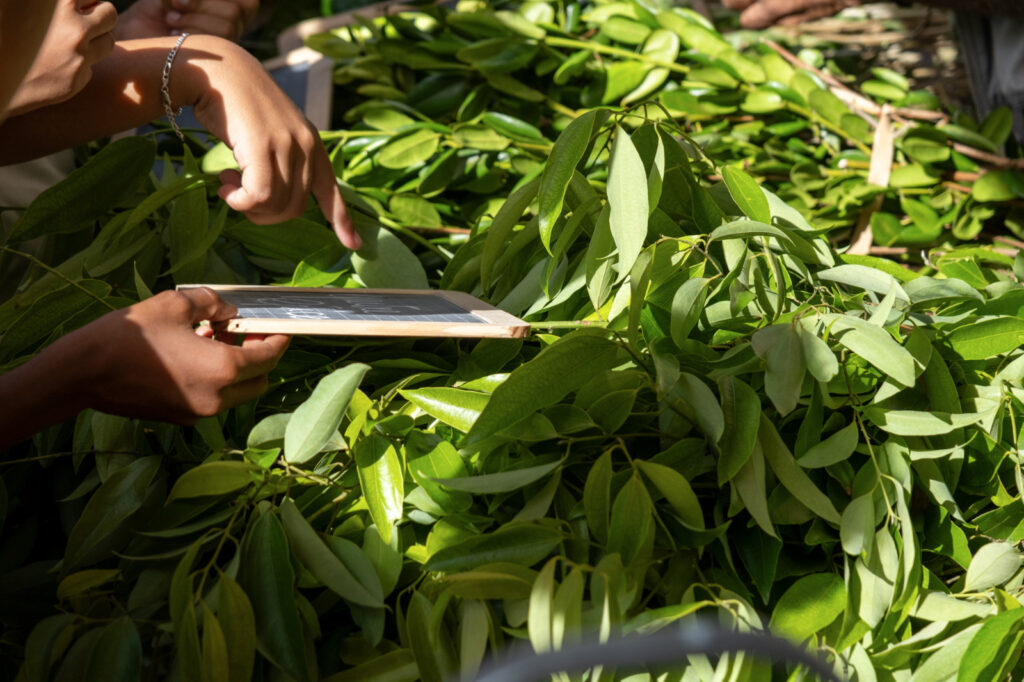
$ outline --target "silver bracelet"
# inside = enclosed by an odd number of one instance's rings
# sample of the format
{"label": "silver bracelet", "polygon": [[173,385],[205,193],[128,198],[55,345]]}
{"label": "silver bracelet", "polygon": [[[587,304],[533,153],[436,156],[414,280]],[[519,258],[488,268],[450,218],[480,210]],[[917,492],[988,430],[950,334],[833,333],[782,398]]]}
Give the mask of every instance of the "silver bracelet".
{"label": "silver bracelet", "polygon": [[162,72],[161,87],[161,92],[163,107],[167,118],[174,132],[183,143],[185,139],[184,136],[178,125],[176,118],[182,113],[183,107],[173,110],[169,89],[169,82],[171,70],[176,56],[185,39],[191,34],[183,33],[178,39],[176,43],[169,53]]}

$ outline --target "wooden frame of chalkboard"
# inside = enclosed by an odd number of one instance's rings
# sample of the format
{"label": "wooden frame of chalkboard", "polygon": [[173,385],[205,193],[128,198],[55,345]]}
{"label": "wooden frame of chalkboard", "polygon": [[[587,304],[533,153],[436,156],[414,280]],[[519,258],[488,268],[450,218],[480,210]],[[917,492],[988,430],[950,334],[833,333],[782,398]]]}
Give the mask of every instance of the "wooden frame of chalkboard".
{"label": "wooden frame of chalkboard", "polygon": [[523,338],[530,332],[529,324],[464,292],[431,290],[318,288],[274,286],[215,285],[179,285],[178,290],[204,286],[211,289],[239,310],[239,316],[226,323],[224,330],[237,333],[271,333],[315,335],[493,338]]}

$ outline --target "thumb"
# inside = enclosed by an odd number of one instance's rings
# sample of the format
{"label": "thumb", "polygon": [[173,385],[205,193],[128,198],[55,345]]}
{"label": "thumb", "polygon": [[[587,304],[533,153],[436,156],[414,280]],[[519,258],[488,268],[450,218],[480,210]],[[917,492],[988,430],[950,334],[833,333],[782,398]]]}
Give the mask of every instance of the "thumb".
{"label": "thumb", "polygon": [[229,320],[237,314],[237,309],[232,305],[222,300],[213,290],[206,287],[196,287],[179,290],[179,292],[190,304],[188,315],[192,324],[196,324],[203,321],[215,322]]}

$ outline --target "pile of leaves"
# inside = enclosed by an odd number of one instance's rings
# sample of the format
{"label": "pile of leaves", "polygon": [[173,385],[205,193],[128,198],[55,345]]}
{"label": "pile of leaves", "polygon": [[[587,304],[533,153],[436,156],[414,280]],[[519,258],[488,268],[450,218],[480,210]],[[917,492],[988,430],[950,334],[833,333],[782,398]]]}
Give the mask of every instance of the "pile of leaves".
{"label": "pile of leaves", "polygon": [[[1001,156],[1012,132],[1009,110],[998,110],[979,125],[959,112],[943,111],[935,94],[911,88],[907,78],[887,68],[873,68],[871,78],[824,69],[822,52],[805,48],[797,57],[769,41],[745,46],[720,34],[701,15],[684,8],[663,9],[637,2],[608,2],[587,6],[531,1],[512,11],[423,11],[355,25],[312,39],[309,44],[336,60],[337,102],[347,122],[376,136],[351,139],[342,151],[343,178],[359,186],[415,191],[403,170],[429,160],[428,184],[417,192],[457,211],[467,204],[459,193],[439,192],[464,185],[471,191],[490,193],[506,168],[496,161],[479,160],[465,177],[443,160],[465,149],[507,152],[519,173],[579,112],[598,106],[638,106],[648,119],[676,119],[718,163],[741,164],[818,227],[836,228],[831,237],[841,239],[860,223],[872,226],[876,245],[925,247],[977,238],[987,223],[1020,236],[1024,182],[1019,161]],[[872,162],[892,170],[868,180]],[[385,147],[389,152],[373,165],[370,152]],[[878,137],[884,106],[884,132]]]}
{"label": "pile of leaves", "polygon": [[[524,639],[538,652],[625,633],[648,633],[704,614],[735,630],[783,634],[827,659],[843,677],[859,680],[994,680],[1021,677],[1024,399],[1024,262],[987,247],[943,247],[915,272],[874,257],[840,255],[829,245],[828,217],[796,199],[795,187],[757,183],[759,148],[720,143],[741,121],[674,123],[668,92],[705,104],[729,91],[692,76],[739,57],[681,52],[688,77],[659,83],[661,104],[622,110],[583,100],[587,85],[543,90],[530,85],[554,38],[581,43],[581,78],[637,60],[604,58],[633,50],[552,28],[540,39],[521,32],[573,13],[534,2],[513,10],[433,11],[365,26],[359,40],[321,39],[340,58],[339,79],[359,78],[367,103],[353,108],[357,128],[325,134],[366,246],[359,254],[343,251],[315,211],[287,224],[260,228],[225,210],[213,192],[222,150],[157,165],[153,141],[128,138],[111,144],[26,211],[4,251],[29,256],[19,242],[51,234],[87,246],[60,262],[35,261],[18,294],[0,305],[0,362],[16,367],[60,334],[174,282],[267,282],[309,285],[439,287],[473,292],[534,323],[529,340],[295,339],[262,399],[185,429],[88,412],[7,454],[0,471],[2,665],[25,680],[114,679],[438,681],[476,672],[482,662]],[[646,672],[634,680],[798,679],[799,670],[728,654]],[[521,67],[493,72],[456,56],[470,36],[487,43],[472,54],[530,53]],[[398,50],[389,33],[400,28],[422,38]],[[713,35],[685,10],[668,15]],[[772,119],[799,119],[787,99]],[[591,678],[622,677],[605,668]]]}

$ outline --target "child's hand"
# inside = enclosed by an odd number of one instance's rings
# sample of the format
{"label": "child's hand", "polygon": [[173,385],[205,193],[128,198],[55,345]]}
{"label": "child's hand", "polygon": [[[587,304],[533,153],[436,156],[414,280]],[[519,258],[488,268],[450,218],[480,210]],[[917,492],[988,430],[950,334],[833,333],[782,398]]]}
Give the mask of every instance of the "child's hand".
{"label": "child's hand", "polygon": [[233,345],[234,337],[214,340],[211,326],[195,327],[199,322],[226,320],[235,314],[234,308],[224,302],[210,289],[198,288],[177,292],[164,292],[126,309],[111,313],[57,342],[52,348],[59,350],[60,344],[81,344],[87,348],[97,348],[87,405],[103,412],[187,424],[254,398],[263,393],[267,384],[267,375],[276,365],[289,343],[289,337],[282,335],[249,335],[238,345]]}
{"label": "child's hand", "polygon": [[305,211],[308,196],[311,191],[342,243],[355,250],[362,245],[340,193],[328,155],[316,131],[286,95],[277,87],[258,61],[242,49],[228,43],[204,36],[193,36],[186,41],[179,56],[182,66],[175,65],[175,78],[185,78],[182,101],[193,104],[196,118],[232,149],[242,173],[232,170],[222,172],[219,194],[230,206],[257,224],[273,224],[299,216]]}
{"label": "child's hand", "polygon": [[282,335],[249,335],[237,346],[232,335],[215,339],[211,327],[195,327],[200,321],[229,319],[236,312],[210,289],[199,288],[180,292],[167,291],[128,308],[112,312],[53,343],[33,359],[0,377],[0,396],[18,396],[6,402],[0,410],[0,451],[48,426],[65,421],[87,407],[122,416],[188,424],[254,398],[266,389],[267,377],[286,349],[290,338]]}
{"label": "child's hand", "polygon": [[241,35],[245,27],[255,16],[259,8],[259,0],[138,0],[122,13],[116,32],[117,40],[127,40],[170,35],[184,32],[212,35],[236,41]]}
{"label": "child's hand", "polygon": [[82,90],[92,77],[92,66],[110,53],[114,45],[112,33],[117,21],[117,13],[112,3],[93,0],[58,0],[52,22],[40,49],[26,77],[12,99],[9,114],[16,115],[69,99]]}
{"label": "child's hand", "polygon": [[859,5],[861,0],[723,0],[723,4],[730,9],[741,11],[740,23],[746,29],[762,29],[774,25],[795,25],[823,17],[831,16],[848,7]]}

